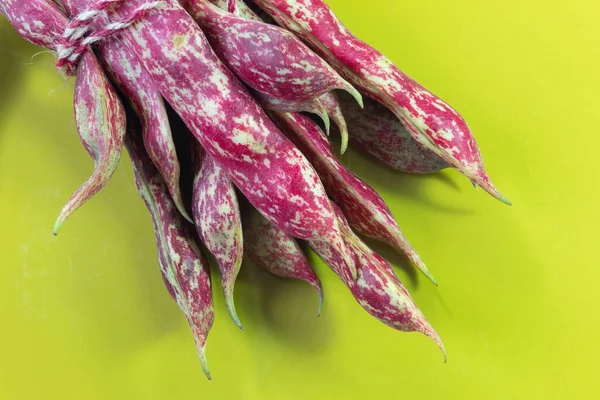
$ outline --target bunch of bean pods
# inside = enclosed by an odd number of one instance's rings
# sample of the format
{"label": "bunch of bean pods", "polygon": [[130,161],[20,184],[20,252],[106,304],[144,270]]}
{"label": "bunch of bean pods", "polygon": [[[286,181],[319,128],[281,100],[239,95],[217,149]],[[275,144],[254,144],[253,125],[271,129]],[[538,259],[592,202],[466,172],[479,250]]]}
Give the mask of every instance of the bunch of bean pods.
{"label": "bunch of bean pods", "polygon": [[[332,124],[341,138],[341,154],[349,143],[388,166],[405,173],[428,174],[451,166],[499,200],[509,204],[487,177],[477,144],[465,121],[454,109],[405,74],[385,56],[353,35],[322,0],[154,0],[0,0],[0,11],[24,39],[56,52],[58,69],[66,76],[74,76],[74,114],[79,137],[96,165],[93,174],[68,200],[54,226],[55,235],[69,216],[104,187],[114,173],[125,147],[132,161],[137,190],[151,214],[155,230],[160,271],[168,291],[181,310],[191,328],[204,372],[210,378],[205,355],[206,341],[214,319],[210,270],[203,251],[209,251],[216,260],[228,311],[235,324],[242,327],[234,306],[234,287],[244,254],[265,270],[279,276],[304,280],[315,288],[323,305],[321,284],[297,240],[305,241],[346,285],[359,304],[369,313],[394,329],[425,333],[444,351],[442,343],[388,263],[363,242],[361,235],[390,245],[435,283],[433,276],[403,234],[386,203],[374,190],[339,161],[328,136]],[[182,129],[188,134],[185,140],[174,140]]]}

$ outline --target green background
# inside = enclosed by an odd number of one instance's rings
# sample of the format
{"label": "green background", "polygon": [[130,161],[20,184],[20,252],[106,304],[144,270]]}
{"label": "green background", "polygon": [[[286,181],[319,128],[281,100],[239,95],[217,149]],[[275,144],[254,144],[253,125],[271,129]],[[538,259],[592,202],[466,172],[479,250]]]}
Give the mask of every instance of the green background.
{"label": "green background", "polygon": [[317,297],[307,285],[274,278],[245,263],[236,292],[237,309],[248,331],[240,332],[228,318],[219,290],[215,290],[216,321],[209,338],[208,355],[213,381],[206,381],[197,362],[193,341],[185,321],[163,287],[158,270],[151,220],[134,189],[129,162],[126,156],[110,184],[67,222],[57,239],[50,232],[61,206],[92,170],[92,163],[77,138],[72,113],[73,80],[65,83],[53,67],[53,54],[30,57],[41,50],[21,41],[5,20],[0,20],[0,298],[0,399],[274,399],[369,398],[443,399],[592,398],[600,330],[597,302],[599,216],[597,197],[600,103],[598,2],[590,0],[558,1],[405,1],[381,0],[373,2],[330,0],[331,7],[351,30],[390,57],[407,73],[454,106],[466,118],[475,134],[493,181],[516,205],[508,208],[485,194],[453,170],[424,178],[394,173],[351,153],[343,160],[383,195],[406,233],[440,283],[439,289],[399,268],[398,273],[449,350],[446,365],[435,345],[421,335],[396,332],[370,317],[359,307],[342,284],[324,265],[316,264],[326,294],[324,313],[316,319]]}

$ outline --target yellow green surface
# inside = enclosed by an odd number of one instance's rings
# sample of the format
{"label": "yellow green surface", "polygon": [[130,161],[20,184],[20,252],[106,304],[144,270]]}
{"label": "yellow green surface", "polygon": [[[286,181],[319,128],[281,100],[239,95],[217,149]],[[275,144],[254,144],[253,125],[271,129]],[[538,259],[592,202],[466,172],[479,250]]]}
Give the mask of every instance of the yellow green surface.
{"label": "yellow green surface", "polygon": [[594,0],[556,1],[365,1],[331,0],[332,7],[355,33],[387,54],[407,72],[460,111],[474,130],[493,181],[515,204],[511,209],[494,200],[452,170],[428,178],[391,173],[351,153],[344,160],[386,198],[405,232],[440,282],[439,288],[399,270],[401,277],[449,350],[447,364],[434,344],[421,335],[396,332],[367,315],[325,265],[316,266],[327,296],[323,315],[316,319],[317,297],[307,285],[276,279],[246,264],[237,287],[238,312],[248,331],[240,332],[228,318],[220,292],[215,288],[216,322],[209,338],[208,357],[214,381],[208,382],[202,374],[186,322],[165,291],[159,274],[151,221],[134,188],[130,166],[126,156],[110,185],[69,220],[58,238],[51,235],[52,225],[62,205],[92,170],[92,163],[77,137],[71,112],[72,80],[65,85],[53,67],[50,53],[31,58],[39,49],[20,40],[4,19],[0,21],[0,354],[0,399],[348,399],[553,399],[594,398],[600,331],[597,291],[600,224],[597,195],[600,106],[599,4]]}

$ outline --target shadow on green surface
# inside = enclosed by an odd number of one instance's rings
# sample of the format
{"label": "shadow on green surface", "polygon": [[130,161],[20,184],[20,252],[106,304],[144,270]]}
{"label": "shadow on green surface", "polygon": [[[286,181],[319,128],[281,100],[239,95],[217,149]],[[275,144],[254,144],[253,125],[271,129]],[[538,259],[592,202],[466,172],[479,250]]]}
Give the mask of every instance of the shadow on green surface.
{"label": "shadow on green surface", "polygon": [[[249,321],[245,329],[250,329],[252,325],[258,326],[258,331],[271,330],[274,340],[290,343],[292,347],[299,348],[304,351],[317,351],[327,347],[331,337],[330,320],[324,316],[318,317],[318,298],[314,289],[306,283],[299,280],[280,278],[262,270],[246,257],[239,275],[237,293],[239,298],[236,302],[242,322]],[[328,303],[325,299],[325,310]]]}
{"label": "shadow on green surface", "polygon": [[406,198],[422,204],[434,210],[446,213],[465,215],[472,214],[472,210],[465,208],[451,206],[432,199],[427,196],[424,189],[429,184],[436,181],[444,184],[458,192],[464,192],[457,183],[458,177],[451,174],[449,169],[437,173],[426,175],[413,175],[396,171],[365,155],[361,152],[353,147],[349,147],[348,151],[343,155],[339,156],[345,166],[351,170],[362,179],[376,188],[385,187],[385,190],[400,198]]}

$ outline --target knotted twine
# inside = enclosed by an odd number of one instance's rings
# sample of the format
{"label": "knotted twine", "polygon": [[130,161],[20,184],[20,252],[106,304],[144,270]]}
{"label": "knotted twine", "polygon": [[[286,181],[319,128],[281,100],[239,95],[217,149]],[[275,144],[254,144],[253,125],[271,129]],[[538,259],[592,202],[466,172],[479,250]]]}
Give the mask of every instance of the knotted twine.
{"label": "knotted twine", "polygon": [[142,18],[149,11],[156,8],[162,4],[162,1],[154,1],[143,4],[136,9],[128,16],[121,20],[108,23],[103,27],[94,32],[89,33],[94,23],[95,19],[112,6],[125,0],[99,0],[88,9],[70,20],[62,37],[61,43],[57,47],[57,54],[58,60],[55,66],[67,76],[74,76],[77,70],[78,63],[84,53],[91,45],[120,31],[129,27]]}

